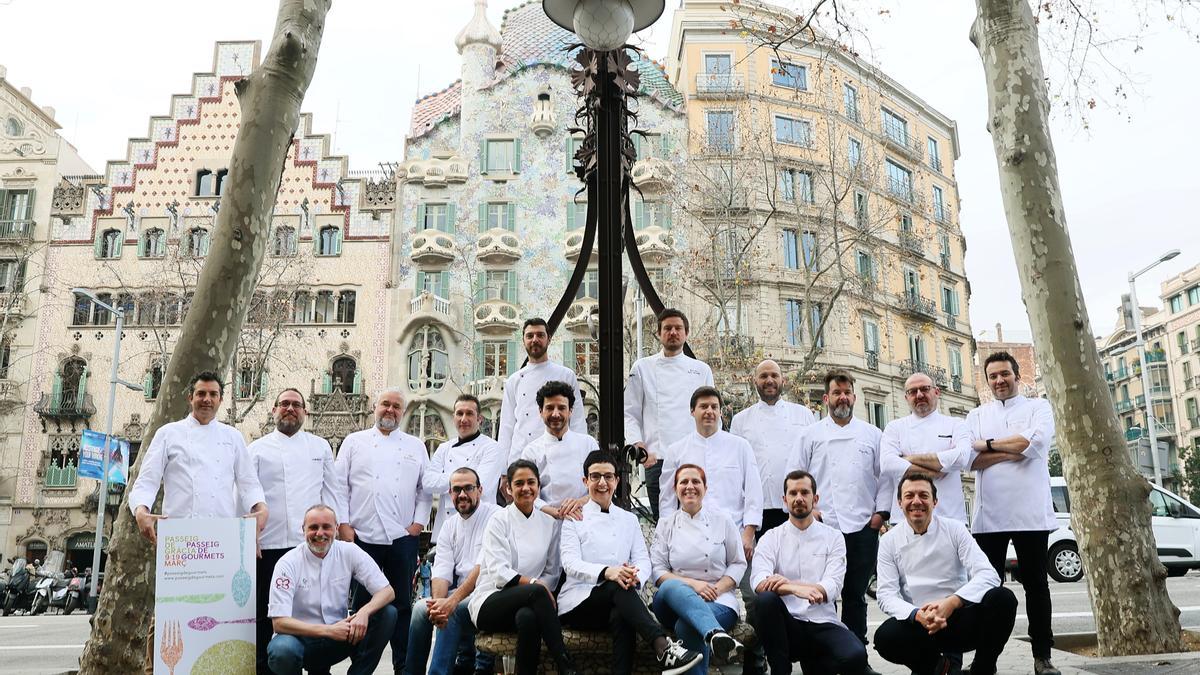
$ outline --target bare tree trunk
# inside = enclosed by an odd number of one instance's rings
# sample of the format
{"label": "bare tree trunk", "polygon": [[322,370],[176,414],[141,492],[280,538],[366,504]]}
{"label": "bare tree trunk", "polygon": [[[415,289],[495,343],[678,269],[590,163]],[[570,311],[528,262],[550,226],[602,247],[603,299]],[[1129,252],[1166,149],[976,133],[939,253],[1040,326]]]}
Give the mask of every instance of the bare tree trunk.
{"label": "bare tree trunk", "polygon": [[1079,283],[1063,209],[1054,151],[1049,133],[1049,105],[1035,25],[1028,0],[977,0],[978,14],[970,35],[983,60],[989,100],[989,127],[997,157],[1004,206],[1039,361],[1057,423],[1057,436],[1072,500],[1072,521],[1086,567],[1101,656],[1171,652],[1182,648],[1178,612],[1169,599],[1165,584],[1165,569],[1158,560],[1151,527],[1147,481],[1134,470],[1104,379]]}
{"label": "bare tree trunk", "polygon": [[[236,85],[241,111],[241,124],[232,154],[229,179],[209,253],[197,283],[197,291],[165,373],[161,392],[144,434],[146,444],[162,424],[187,414],[186,387],[191,375],[202,370],[225,372],[246,316],[269,239],[269,225],[284,165],[300,116],[300,106],[315,69],[326,16],[332,0],[281,0],[272,43],[261,66]],[[140,536],[128,507],[128,490],[113,527],[104,587],[90,639],[81,658],[81,674],[130,673],[143,669],[146,633],[153,614],[154,548]],[[131,468],[131,482],[141,464]],[[226,396],[235,396],[227,384]]]}

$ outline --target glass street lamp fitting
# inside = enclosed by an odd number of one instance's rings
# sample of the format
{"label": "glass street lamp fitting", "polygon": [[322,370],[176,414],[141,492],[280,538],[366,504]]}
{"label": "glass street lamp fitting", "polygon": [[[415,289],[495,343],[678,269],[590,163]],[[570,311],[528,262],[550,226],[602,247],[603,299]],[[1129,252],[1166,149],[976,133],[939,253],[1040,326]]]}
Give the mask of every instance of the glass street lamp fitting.
{"label": "glass street lamp fitting", "polygon": [[587,47],[599,51],[609,51],[617,49],[626,43],[632,33],[643,30],[653,24],[663,13],[665,0],[543,0],[544,13],[557,25],[576,34]]}

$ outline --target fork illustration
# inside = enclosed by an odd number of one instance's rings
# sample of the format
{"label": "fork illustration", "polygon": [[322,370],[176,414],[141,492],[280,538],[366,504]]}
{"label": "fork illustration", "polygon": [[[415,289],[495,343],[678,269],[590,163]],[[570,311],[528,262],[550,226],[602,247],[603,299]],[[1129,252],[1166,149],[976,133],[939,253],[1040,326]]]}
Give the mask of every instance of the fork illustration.
{"label": "fork illustration", "polygon": [[168,621],[164,623],[164,629],[160,645],[160,655],[163,661],[167,666],[171,675],[174,675],[174,669],[182,658],[184,646],[181,628],[178,621]]}

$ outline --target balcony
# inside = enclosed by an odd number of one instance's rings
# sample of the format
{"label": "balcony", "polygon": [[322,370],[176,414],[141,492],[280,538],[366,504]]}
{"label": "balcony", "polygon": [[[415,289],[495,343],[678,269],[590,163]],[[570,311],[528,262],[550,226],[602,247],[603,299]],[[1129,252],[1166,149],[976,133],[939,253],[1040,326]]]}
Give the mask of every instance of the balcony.
{"label": "balcony", "polygon": [[[582,334],[590,334],[588,323],[589,318],[598,311],[598,304],[596,300],[592,298],[585,297],[576,300],[571,304],[564,318],[564,325],[570,330]],[[598,323],[598,315],[596,320]]]}
{"label": "balcony", "polygon": [[422,315],[431,315],[443,321],[451,316],[451,302],[427,290],[424,290],[410,301],[410,319]]}
{"label": "balcony", "polygon": [[1192,350],[1197,351],[1195,350],[1200,350],[1200,337],[1196,337],[1191,340],[1190,343]]}
{"label": "balcony", "polygon": [[1120,381],[1128,378],[1131,376],[1131,372],[1128,368],[1120,367],[1111,373],[1113,382]]}
{"label": "balcony", "polygon": [[674,255],[674,239],[670,232],[659,226],[653,225],[642,229],[636,233],[636,245],[643,259],[650,262],[663,262]]}
{"label": "balcony", "polygon": [[25,311],[26,298],[24,293],[15,293],[0,293],[0,312],[15,315],[23,315]]}
{"label": "balcony", "polygon": [[1129,399],[1123,399],[1115,402],[1114,406],[1116,411],[1119,413],[1128,412],[1133,409],[1133,401]]}
{"label": "balcony", "polygon": [[1200,429],[1200,416],[1189,416],[1188,418],[1189,426],[1191,430],[1195,430]]}
{"label": "balcony", "polygon": [[492,335],[499,334],[510,334],[520,329],[520,316],[518,308],[504,299],[491,299],[478,304],[474,311],[474,326],[479,332]]}
{"label": "balcony", "polygon": [[34,221],[26,219],[21,220],[0,220],[0,244],[12,244],[23,246],[30,244],[32,242],[35,225]]}
{"label": "balcony", "polygon": [[439,230],[433,229],[426,229],[417,233],[412,240],[412,251],[409,258],[419,265],[441,265],[452,261],[456,256],[456,246],[452,236]]}
{"label": "balcony", "polygon": [[945,325],[948,329],[953,330],[959,330],[959,327],[957,325],[957,317],[953,314],[947,313],[944,314]]}
{"label": "balcony", "polygon": [[485,263],[500,264],[514,263],[522,257],[519,240],[513,232],[500,228],[492,228],[478,235],[476,250],[477,259]]}
{"label": "balcony", "polygon": [[889,177],[886,182],[885,186],[887,190],[888,196],[906,206],[917,208],[920,202],[910,181],[898,180]]}
{"label": "balcony", "polygon": [[950,379],[951,381],[951,389],[956,393],[962,393],[963,389],[962,376],[960,375],[951,375]]}
{"label": "balcony", "polygon": [[937,312],[935,302],[925,298],[916,293],[910,292],[896,294],[897,304],[897,308],[901,311],[922,318],[931,319],[935,320],[937,317]]}
{"label": "balcony", "polygon": [[940,263],[943,268],[950,270],[952,266],[951,255],[945,251],[940,254]]}
{"label": "balcony", "polygon": [[505,378],[500,376],[490,376],[469,382],[467,386],[467,392],[482,400],[489,399],[500,399],[502,395]]}
{"label": "balcony", "polygon": [[1145,395],[1137,395],[1133,400],[1133,404],[1135,408],[1141,409],[1145,408],[1146,400]]}
{"label": "balcony", "polygon": [[909,359],[900,362],[900,373],[902,378],[906,378],[916,373],[923,373],[930,377],[938,387],[945,387],[947,380],[946,371],[943,367],[936,366],[920,360]]}
{"label": "balcony", "polygon": [[80,422],[87,429],[89,418],[97,412],[91,396],[86,394],[80,395],[74,392],[57,392],[52,394],[43,393],[34,407],[34,411],[40,418],[44,432],[47,431],[47,422],[55,424],[56,431],[61,432],[64,422],[68,424],[73,433]]}
{"label": "balcony", "polygon": [[879,353],[876,351],[871,351],[869,350],[865,352],[866,360],[866,366],[869,370],[877,372],[879,371]]}
{"label": "balcony", "polygon": [[1147,364],[1154,363],[1166,363],[1167,360],[1165,351],[1147,351],[1145,354],[1145,361]]}
{"label": "balcony", "polygon": [[949,225],[950,223],[948,208],[947,210],[944,205],[939,209],[936,204],[932,211],[931,217],[938,225]]}
{"label": "balcony", "polygon": [[1139,427],[1133,427],[1126,429],[1124,433],[1126,441],[1136,441],[1143,437],[1143,430]]}
{"label": "balcony", "polygon": [[1161,385],[1152,385],[1150,388],[1150,394],[1153,399],[1171,399],[1171,390],[1169,385],[1163,384]]}
{"label": "balcony", "polygon": [[733,96],[744,96],[746,92],[745,75],[738,73],[697,73],[696,78],[696,93],[699,98],[721,98]]}
{"label": "balcony", "polygon": [[633,184],[645,194],[660,194],[667,191],[671,187],[673,172],[670,165],[664,160],[654,157],[649,157],[638,161],[633,165],[630,175]]}
{"label": "balcony", "polygon": [[469,163],[463,158],[453,155],[444,155],[426,159],[411,160],[402,164],[397,174],[397,179],[402,182],[417,184],[422,184],[427,188],[439,188],[444,187],[448,184],[462,183],[467,180]]}
{"label": "balcony", "polygon": [[924,156],[924,148],[920,140],[908,133],[905,128],[883,124],[881,128],[882,140],[886,146],[906,156],[915,162],[920,163]]}
{"label": "balcony", "polygon": [[906,251],[919,257],[924,257],[924,243],[921,238],[910,232],[900,232],[898,239],[900,247]]}
{"label": "balcony", "polygon": [[44,487],[48,488],[57,489],[74,488],[77,481],[77,469],[73,461],[69,460],[61,466],[52,462],[46,467],[43,482]]}
{"label": "balcony", "polygon": [[941,159],[935,155],[930,157],[929,167],[938,173],[942,173],[943,165]]}
{"label": "balcony", "polygon": [[1194,376],[1189,376],[1184,379],[1183,391],[1188,391],[1196,387],[1200,382],[1200,377]]}
{"label": "balcony", "polygon": [[[582,229],[578,229],[569,232],[566,238],[564,246],[566,258],[573,262],[577,261],[582,252],[584,233]],[[594,254],[598,249],[598,236],[593,239],[593,245],[592,250]],[[596,256],[592,256],[593,261]]]}

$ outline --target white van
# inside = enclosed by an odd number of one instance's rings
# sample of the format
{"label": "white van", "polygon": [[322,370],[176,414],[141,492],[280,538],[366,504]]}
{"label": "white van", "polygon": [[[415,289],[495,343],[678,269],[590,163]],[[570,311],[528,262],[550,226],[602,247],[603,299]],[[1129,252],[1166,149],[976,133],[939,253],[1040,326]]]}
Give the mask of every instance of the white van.
{"label": "white van", "polygon": [[[1152,490],[1149,496],[1152,510],[1152,523],[1159,559],[1166,567],[1168,576],[1182,576],[1190,569],[1200,568],[1200,509],[1169,491],[1151,484]],[[1070,500],[1065,481],[1063,477],[1051,477],[1052,500],[1059,528],[1050,534],[1048,542],[1048,574],[1058,582],[1075,582],[1082,578],[1084,571],[1076,540],[1070,524]],[[1005,568],[1013,572],[1014,577],[1019,577],[1015,553],[1010,543]]]}

